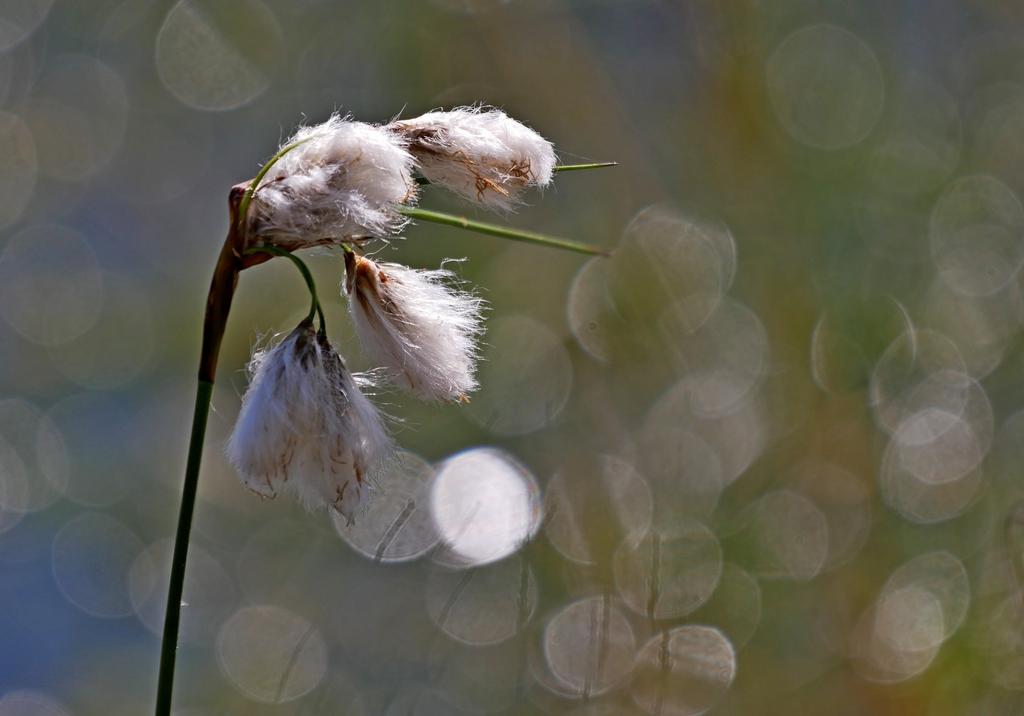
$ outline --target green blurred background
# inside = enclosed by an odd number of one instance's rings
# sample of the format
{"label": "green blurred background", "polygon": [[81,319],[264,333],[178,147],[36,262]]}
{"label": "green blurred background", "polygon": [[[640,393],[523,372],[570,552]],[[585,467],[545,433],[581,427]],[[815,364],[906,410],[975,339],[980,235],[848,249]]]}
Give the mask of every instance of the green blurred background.
{"label": "green blurred background", "polygon": [[[430,268],[450,257],[490,305],[480,392],[468,406],[423,406],[396,393],[380,395],[406,453],[379,482],[373,504],[352,526],[244,491],[221,454],[247,381],[243,368],[253,345],[295,325],[308,300],[293,268],[277,260],[243,274],[221,361],[187,578],[175,708],[181,716],[261,714],[427,715],[442,714],[1011,714],[1024,712],[1024,365],[1020,271],[1024,257],[1024,9],[1010,1],[431,0],[383,2],[311,0],[5,0],[0,18],[0,716],[147,713],[153,698],[169,549],[179,498],[205,289],[227,225],[227,189],[250,176],[299,122],[321,122],[336,110],[373,123],[472,102],[496,104],[553,140],[564,163],[616,159],[617,169],[564,175],[504,222],[615,248],[612,259],[593,259],[420,224],[380,253],[388,259]],[[355,368],[366,368],[337,292],[342,259],[323,250],[308,257],[326,298],[331,335]],[[422,206],[478,214],[428,187]]]}

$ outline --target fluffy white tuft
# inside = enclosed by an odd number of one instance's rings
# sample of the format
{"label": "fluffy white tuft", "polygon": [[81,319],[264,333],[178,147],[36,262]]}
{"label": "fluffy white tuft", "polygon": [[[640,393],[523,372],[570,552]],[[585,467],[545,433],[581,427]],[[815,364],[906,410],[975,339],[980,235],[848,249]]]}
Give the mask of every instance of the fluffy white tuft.
{"label": "fluffy white tuft", "polygon": [[392,382],[424,399],[451,401],[462,400],[478,386],[475,376],[478,338],[482,331],[482,299],[452,287],[454,275],[448,270],[420,270],[393,263],[379,263],[348,253],[346,257],[346,290],[357,333],[369,357],[386,369]]}
{"label": "fluffy white tuft", "polygon": [[347,370],[342,359],[323,335],[316,334],[310,322],[304,322],[275,346],[255,352],[249,366],[252,381],[243,399],[240,415],[226,446],[227,456],[247,487],[263,496],[272,497],[283,489],[292,492],[309,510],[326,504],[351,520],[365,499],[368,479],[393,450],[382,416],[357,385],[359,379]]}
{"label": "fluffy white tuft", "polygon": [[478,107],[463,107],[448,111],[434,111],[413,119],[397,121],[388,126],[405,137],[423,175],[431,181],[469,200],[494,209],[509,210],[517,204],[524,189],[529,186],[546,186],[551,181],[556,160],[553,145],[536,132],[497,109]]}
{"label": "fluffy white tuft", "polygon": [[411,174],[415,161],[402,136],[378,126],[353,121],[335,115],[323,124],[301,128],[285,144],[302,143],[278,160],[268,172],[257,189],[250,207],[253,234],[259,239],[290,250],[355,238],[372,237],[385,238],[397,234],[406,223],[406,218],[396,211],[396,205],[415,202],[417,186]]}

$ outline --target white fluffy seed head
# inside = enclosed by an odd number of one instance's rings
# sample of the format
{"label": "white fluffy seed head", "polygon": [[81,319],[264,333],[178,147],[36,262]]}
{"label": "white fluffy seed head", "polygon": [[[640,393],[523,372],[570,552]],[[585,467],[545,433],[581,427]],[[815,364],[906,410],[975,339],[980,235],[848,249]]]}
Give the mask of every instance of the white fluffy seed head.
{"label": "white fluffy seed head", "polygon": [[405,138],[382,127],[353,121],[335,115],[323,124],[301,128],[284,145],[299,143],[271,167],[254,194],[249,210],[251,233],[257,240],[291,250],[357,238],[394,236],[407,221],[396,209],[396,205],[415,202],[417,185],[411,176],[415,160],[408,150]]}
{"label": "white fluffy seed head", "polygon": [[345,288],[357,333],[369,357],[385,368],[391,381],[422,399],[448,401],[465,400],[468,393],[476,389],[477,342],[482,330],[483,301],[478,297],[453,287],[454,275],[448,270],[420,270],[393,263],[379,263],[348,253],[346,257],[346,277]]}
{"label": "white fluffy seed head", "polygon": [[396,132],[405,137],[423,175],[429,180],[471,201],[494,209],[509,210],[519,203],[522,192],[529,186],[547,186],[551,181],[556,160],[553,145],[536,132],[497,109],[481,107],[465,107],[447,111],[434,111],[413,119],[397,121],[388,126]]}
{"label": "white fluffy seed head", "polygon": [[226,446],[227,455],[245,486],[263,496],[272,497],[282,490],[291,491],[309,510],[327,504],[351,520],[365,499],[368,479],[392,452],[392,444],[381,415],[359,388],[359,378],[348,371],[339,355],[323,335],[317,335],[310,322],[304,322],[274,347],[256,351],[250,363],[251,383],[243,399],[240,415]]}

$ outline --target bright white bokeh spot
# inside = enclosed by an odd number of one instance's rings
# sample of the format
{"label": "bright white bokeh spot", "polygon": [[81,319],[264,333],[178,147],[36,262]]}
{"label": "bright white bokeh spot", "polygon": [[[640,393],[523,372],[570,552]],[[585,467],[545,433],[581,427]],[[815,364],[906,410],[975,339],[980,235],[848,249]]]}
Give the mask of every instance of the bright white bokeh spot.
{"label": "bright white bokeh spot", "polygon": [[537,602],[537,586],[531,569],[523,558],[517,556],[492,564],[467,570],[453,570],[440,566],[433,570],[426,586],[426,608],[431,619],[440,630],[453,639],[468,644],[478,646],[496,644],[510,639],[522,630],[531,618]]}
{"label": "bright white bokeh spot", "polygon": [[818,24],[799,29],[786,38],[772,53],[767,63],[767,85],[770,98],[778,120],[789,134],[800,143],[819,149],[834,150],[849,147],[863,140],[871,131],[878,120],[883,106],[885,91],[881,68],[873,51],[855,35],[844,29],[832,25]]}
{"label": "bright white bokeh spot", "polygon": [[217,638],[216,650],[218,662],[223,672],[237,689],[251,699],[264,703],[280,704],[300,698],[318,686],[325,676],[327,669],[327,645],[319,630],[303,617],[276,606],[267,605],[240,608],[222,625]]}
{"label": "bright white bokeh spot", "polygon": [[222,111],[234,109],[253,101],[268,88],[275,61],[279,60],[281,48],[281,29],[271,10],[259,0],[200,2],[193,0],[181,0],[167,13],[156,39],[155,61],[159,77],[173,96],[191,108],[209,111]]}
{"label": "bright white bokeh spot", "polygon": [[540,524],[542,510],[539,489],[534,478],[525,468],[504,452],[490,448],[474,448],[451,457],[440,466],[431,491],[430,502],[433,519],[446,549],[439,559],[455,565],[478,566],[501,559],[515,552],[533,537]]}
{"label": "bright white bokeh spot", "polygon": [[10,238],[0,256],[0,313],[9,325],[30,342],[48,346],[63,345],[82,335],[95,325],[101,311],[103,296],[103,278],[96,255],[85,237],[66,227],[50,224],[27,227]]}
{"label": "bright white bokeh spot", "polygon": [[[208,643],[212,641],[219,626],[235,609],[238,593],[233,581],[224,568],[204,549],[192,542],[189,549],[182,604],[179,640],[186,643]],[[153,543],[139,554],[131,566],[129,577],[129,593],[132,605],[139,619],[148,630],[158,636],[162,634],[166,603],[166,584],[171,565],[173,542],[168,538]]]}
{"label": "bright white bokeh spot", "polygon": [[974,175],[959,179],[947,188],[933,209],[929,232],[932,258],[938,268],[940,277],[954,290],[970,296],[986,296],[1000,290],[1016,276],[1024,261],[1024,210],[1019,199],[1009,187],[994,177],[983,175]]}
{"label": "bright white bokeh spot", "polygon": [[694,611],[708,600],[716,588],[722,572],[722,550],[714,533],[700,523],[691,521],[678,524],[670,532],[652,531],[636,542],[624,542],[615,554],[614,571],[616,586],[621,597],[632,610],[653,619],[673,619],[680,618]]}
{"label": "bright white bokeh spot", "polygon": [[487,344],[480,366],[480,383],[482,388],[469,405],[469,412],[476,421],[496,435],[523,435],[539,430],[557,418],[568,401],[573,381],[573,366],[562,340],[543,324],[527,316],[512,316],[496,320],[488,327]]}
{"label": "bright white bokeh spot", "polygon": [[141,540],[121,520],[99,513],[87,512],[72,518],[55,535],[51,550],[52,570],[57,586],[68,601],[90,615],[102,618],[116,618],[130,615],[133,609],[129,594],[129,574],[133,563],[143,548]]}
{"label": "bright white bokeh spot", "polygon": [[336,530],[341,538],[358,553],[377,562],[394,563],[412,560],[425,554],[437,544],[439,537],[430,512],[429,496],[434,474],[433,467],[417,455],[404,451],[397,454],[389,463],[386,470],[375,478],[372,495],[364,512],[352,523],[339,513],[333,511],[331,516]]}
{"label": "bright white bokeh spot", "polygon": [[613,600],[607,597],[590,597],[575,602],[561,609],[548,622],[543,635],[543,647],[548,669],[555,682],[553,686],[566,696],[590,698],[609,691],[624,680],[633,668],[632,661],[636,646],[634,633],[626,616]]}
{"label": "bright white bokeh spot", "polygon": [[731,642],[717,629],[709,626],[687,625],[654,636],[638,651],[631,689],[633,700],[644,711],[655,716],[699,716],[715,706],[732,684],[736,674],[736,656]]}

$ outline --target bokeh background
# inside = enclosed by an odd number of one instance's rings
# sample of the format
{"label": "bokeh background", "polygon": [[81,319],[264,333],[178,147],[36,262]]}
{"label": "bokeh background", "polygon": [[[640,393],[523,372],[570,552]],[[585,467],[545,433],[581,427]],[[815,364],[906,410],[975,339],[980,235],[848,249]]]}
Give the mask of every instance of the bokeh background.
{"label": "bokeh background", "polygon": [[[177,512],[206,285],[226,227],[228,187],[251,176],[296,125],[342,111],[369,122],[482,100],[502,107],[554,140],[563,161],[619,160],[617,169],[564,175],[504,222],[615,248],[611,260],[574,255],[431,226],[414,226],[381,255],[420,267],[466,257],[456,270],[490,302],[481,390],[468,406],[421,405],[398,394],[380,394],[405,451],[355,526],[246,493],[221,455],[238,408],[250,347],[293,325],[306,310],[304,287],[287,262],[272,262],[243,274],[221,362],[189,565],[176,705],[179,716],[319,714],[411,716],[481,714],[1012,714],[1024,711],[1024,354],[1022,350],[1024,234],[1024,10],[1014,1],[447,0],[340,2],[325,0],[5,0],[0,15],[0,716],[136,715],[151,709],[170,544]],[[324,251],[308,257],[326,298],[331,334],[354,367],[365,368],[338,292],[341,258]],[[422,205],[476,216],[471,209],[427,188]]]}

